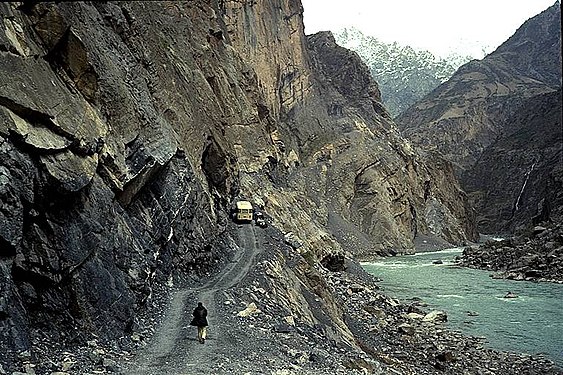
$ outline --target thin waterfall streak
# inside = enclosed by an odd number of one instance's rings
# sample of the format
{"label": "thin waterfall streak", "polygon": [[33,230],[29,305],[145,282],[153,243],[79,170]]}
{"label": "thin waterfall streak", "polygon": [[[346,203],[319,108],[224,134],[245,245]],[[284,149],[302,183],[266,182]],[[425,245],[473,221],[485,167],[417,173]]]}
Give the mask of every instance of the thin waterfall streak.
{"label": "thin waterfall streak", "polygon": [[531,173],[534,169],[537,162],[537,160],[536,160],[528,171],[524,182],[522,186],[518,197],[515,204],[515,210],[513,211],[518,211],[519,205],[521,198],[526,186],[529,179]]}

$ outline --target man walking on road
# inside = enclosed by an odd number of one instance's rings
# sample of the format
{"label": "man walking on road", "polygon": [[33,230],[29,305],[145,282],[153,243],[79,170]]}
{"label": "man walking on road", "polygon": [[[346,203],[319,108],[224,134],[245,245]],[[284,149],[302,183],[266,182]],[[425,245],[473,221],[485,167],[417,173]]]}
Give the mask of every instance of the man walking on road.
{"label": "man walking on road", "polygon": [[206,329],[208,325],[207,316],[207,309],[203,306],[202,302],[199,302],[197,307],[194,310],[192,314],[193,318],[190,325],[198,327],[198,341],[203,344],[206,338]]}

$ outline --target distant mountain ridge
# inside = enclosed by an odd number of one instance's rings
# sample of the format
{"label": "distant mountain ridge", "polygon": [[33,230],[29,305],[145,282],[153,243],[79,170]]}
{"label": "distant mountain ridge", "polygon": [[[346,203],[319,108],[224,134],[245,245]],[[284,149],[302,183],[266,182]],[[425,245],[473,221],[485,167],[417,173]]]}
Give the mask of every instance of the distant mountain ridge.
{"label": "distant mountain ridge", "polygon": [[333,33],[338,44],[356,52],[368,66],[373,76],[379,84],[384,104],[392,116],[397,116],[418,100],[451,77],[458,67],[470,60],[470,56],[453,55],[446,59],[438,57],[428,51],[422,51],[397,43],[385,43],[372,36],[365,35],[360,30],[353,28],[346,28],[338,32]]}
{"label": "distant mountain ridge", "polygon": [[462,185],[470,196],[476,208],[481,231],[488,233],[510,232],[542,215],[542,211],[556,209],[559,201],[543,187],[548,180],[552,186],[560,184],[560,174],[551,172],[560,158],[553,154],[558,147],[534,148],[533,144],[522,147],[523,143],[548,144],[549,139],[561,134],[561,95],[555,94],[561,87],[561,20],[560,3],[556,2],[553,6],[527,21],[504,43],[495,51],[480,61],[474,60],[461,67],[452,77],[410,108],[396,119],[402,133],[414,143],[428,151],[437,152],[453,163]]}

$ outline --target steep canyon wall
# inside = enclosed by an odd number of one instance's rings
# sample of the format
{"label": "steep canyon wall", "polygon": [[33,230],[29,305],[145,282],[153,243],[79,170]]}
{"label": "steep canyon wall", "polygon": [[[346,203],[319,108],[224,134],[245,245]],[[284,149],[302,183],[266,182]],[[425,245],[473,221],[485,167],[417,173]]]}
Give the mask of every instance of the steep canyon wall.
{"label": "steep canyon wall", "polygon": [[[561,138],[561,55],[561,4],[557,3],[527,21],[504,43],[495,51],[480,61],[474,60],[461,67],[452,77],[396,119],[404,135],[420,148],[439,153],[454,164],[456,173],[472,204],[478,211],[479,230],[485,233],[512,233],[516,228],[528,225],[552,207],[558,207],[559,203],[551,193],[547,194],[546,184],[559,185],[560,147],[553,147]],[[530,170],[534,170],[532,178],[537,184],[524,185]],[[518,202],[525,186],[525,204]]]}
{"label": "steep canyon wall", "polygon": [[428,154],[419,154],[400,135],[381,103],[377,86],[356,54],[336,46],[330,33],[304,37],[301,2],[292,0],[253,1],[1,3],[0,56],[0,315],[2,354],[7,358],[29,347],[34,334],[55,334],[62,341],[80,340],[86,330],[110,338],[134,328],[136,315],[149,302],[154,288],[205,272],[225,259],[230,241],[223,235],[231,202],[241,196],[262,205],[283,231],[293,231],[304,244],[302,250],[320,259],[330,253],[351,252],[360,257],[411,249],[416,236],[429,234],[457,244],[476,237],[471,212],[447,162]]}

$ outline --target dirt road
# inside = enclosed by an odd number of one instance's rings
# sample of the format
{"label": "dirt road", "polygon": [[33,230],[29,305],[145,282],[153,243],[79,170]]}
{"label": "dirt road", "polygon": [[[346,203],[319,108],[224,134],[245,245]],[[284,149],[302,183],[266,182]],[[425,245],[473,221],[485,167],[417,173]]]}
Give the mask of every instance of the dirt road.
{"label": "dirt road", "polygon": [[[238,239],[237,250],[232,261],[218,274],[204,285],[196,289],[182,289],[173,293],[161,324],[157,329],[149,344],[135,356],[131,360],[122,373],[129,375],[144,375],[209,374],[214,373],[214,360],[217,356],[222,346],[230,344],[226,340],[222,340],[222,333],[229,327],[225,317],[229,317],[224,306],[216,304],[216,294],[233,286],[242,280],[248,273],[251,268],[260,249],[257,243],[255,227],[251,225],[239,225],[237,229]],[[197,340],[195,327],[189,326],[192,311],[199,301],[203,302],[208,311],[209,328],[208,337],[205,344],[200,344]]]}

